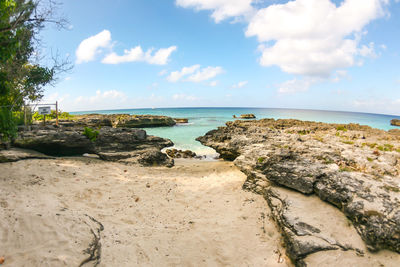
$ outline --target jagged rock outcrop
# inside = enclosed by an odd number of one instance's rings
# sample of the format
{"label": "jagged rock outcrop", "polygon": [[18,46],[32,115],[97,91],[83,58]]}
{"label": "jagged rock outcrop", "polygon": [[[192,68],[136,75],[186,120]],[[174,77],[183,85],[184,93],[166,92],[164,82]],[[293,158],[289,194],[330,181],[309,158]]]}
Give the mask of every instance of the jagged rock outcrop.
{"label": "jagged rock outcrop", "polygon": [[43,154],[35,151],[16,148],[9,148],[11,149],[0,150],[0,163],[9,162],[15,162],[20,160],[29,159],[52,159],[52,157]]}
{"label": "jagged rock outcrop", "polygon": [[[155,127],[159,127],[172,126],[176,124],[175,120],[173,118],[165,116],[147,115],[140,115],[118,114],[87,114],[85,115],[76,115],[71,118],[73,119],[65,120],[60,120],[59,125],[66,127],[103,127],[126,128],[136,128]],[[46,122],[48,123],[46,124],[55,125],[55,120]]]}
{"label": "jagged rock outcrop", "polygon": [[177,123],[181,123],[182,124],[183,123],[184,124],[189,122],[190,121],[186,118],[174,118],[174,121]]}
{"label": "jagged rock outcrop", "polygon": [[[322,200],[338,208],[354,226],[369,250],[373,251],[384,249],[400,252],[400,187],[399,183],[400,165],[400,137],[395,130],[388,132],[354,124],[344,125],[309,122],[294,120],[281,120],[266,119],[257,121],[242,121],[228,122],[226,127],[221,127],[197,139],[203,144],[214,148],[224,159],[231,160],[249,177],[243,187],[264,195],[280,228],[287,246],[287,252],[297,265],[306,265],[309,255],[328,250],[353,251],[355,256],[366,252],[359,243],[347,239],[332,232],[334,224],[330,223],[341,219],[330,217],[327,221],[323,210],[327,210],[326,204],[318,204],[316,200]],[[306,219],[313,213],[317,215],[313,220]],[[351,231],[343,226],[341,231]],[[321,205],[326,206],[318,213]],[[320,227],[324,225],[331,225],[331,227]]]}
{"label": "jagged rock outcrop", "polygon": [[174,148],[172,149],[167,149],[165,152],[169,157],[174,158],[202,158],[198,156],[197,157],[196,153],[190,150],[179,150]]}
{"label": "jagged rock outcrop", "polygon": [[148,136],[144,130],[138,129],[102,127],[96,139],[90,140],[87,136],[83,135],[83,129],[67,127],[58,128],[50,126],[47,127],[31,131],[20,132],[18,137],[13,141],[13,146],[38,151],[47,155],[56,156],[66,156],[81,155],[85,153],[98,154],[103,160],[122,161],[132,163],[137,162],[146,165],[151,161],[151,165],[161,165],[172,166],[174,162],[161,152],[161,149],[173,145],[171,140],[153,136]]}
{"label": "jagged rock outcrop", "polygon": [[253,114],[242,114],[241,113],[240,118],[245,119],[254,119],[257,117]]}
{"label": "jagged rock outcrop", "polygon": [[396,126],[400,126],[400,120],[398,119],[392,119],[390,123],[392,124],[390,125]]}

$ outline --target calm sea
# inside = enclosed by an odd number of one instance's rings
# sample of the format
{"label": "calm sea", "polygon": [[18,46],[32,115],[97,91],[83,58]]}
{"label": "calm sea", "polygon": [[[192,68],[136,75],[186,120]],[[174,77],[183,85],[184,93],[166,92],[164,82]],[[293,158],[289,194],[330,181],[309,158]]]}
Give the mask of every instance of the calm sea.
{"label": "calm sea", "polygon": [[78,112],[72,112],[72,114],[87,114],[91,113],[108,114],[134,114],[141,115],[145,114],[156,115],[161,115],[179,118],[188,118],[190,123],[177,125],[173,127],[145,128],[148,134],[171,139],[174,143],[176,148],[192,150],[199,154],[206,154],[210,155],[215,153],[212,149],[202,146],[199,142],[195,141],[196,137],[203,135],[208,131],[224,125],[228,121],[232,120],[233,115],[239,116],[241,114],[252,113],[256,115],[257,119],[265,118],[284,119],[289,118],[330,123],[358,123],[362,125],[368,125],[372,127],[387,130],[396,128],[390,125],[390,120],[394,118],[400,119],[400,116],[395,116],[378,114],[347,112],[310,110],[288,109],[263,108],[157,108],[153,109],[137,109],[109,110]]}

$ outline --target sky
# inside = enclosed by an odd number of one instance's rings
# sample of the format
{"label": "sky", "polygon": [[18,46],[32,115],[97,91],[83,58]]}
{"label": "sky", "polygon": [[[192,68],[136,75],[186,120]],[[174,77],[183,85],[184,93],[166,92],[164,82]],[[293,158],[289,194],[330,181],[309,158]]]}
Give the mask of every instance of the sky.
{"label": "sky", "polygon": [[63,0],[58,12],[69,20],[68,29],[60,30],[50,25],[42,31],[43,53],[48,56],[55,53],[68,58],[75,65],[71,71],[61,74],[57,83],[46,88],[44,102],[58,101],[63,111],[172,107],[254,107],[310,109],[352,111],[400,115],[400,0],[188,0]]}

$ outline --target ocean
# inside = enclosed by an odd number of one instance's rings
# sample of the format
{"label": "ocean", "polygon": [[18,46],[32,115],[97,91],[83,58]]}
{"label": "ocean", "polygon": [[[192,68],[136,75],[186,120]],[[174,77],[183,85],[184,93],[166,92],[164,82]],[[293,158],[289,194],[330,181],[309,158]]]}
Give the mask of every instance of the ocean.
{"label": "ocean", "polygon": [[132,109],[110,110],[91,111],[79,112],[71,112],[71,114],[87,114],[91,113],[106,114],[132,114],[141,115],[145,114],[170,116],[176,118],[185,118],[189,119],[189,124],[181,124],[171,127],[144,128],[149,135],[154,135],[171,139],[174,143],[176,148],[181,149],[189,149],[201,155],[211,155],[216,154],[214,150],[204,146],[195,140],[198,136],[204,135],[207,132],[220,126],[224,126],[227,121],[233,120],[233,115],[239,116],[243,114],[251,113],[256,115],[257,119],[265,118],[284,119],[290,118],[303,120],[324,122],[329,123],[357,123],[363,125],[368,125],[372,127],[387,130],[397,128],[390,125],[390,119],[400,119],[400,116],[396,116],[379,114],[333,111],[268,108],[155,108],[153,109]]}

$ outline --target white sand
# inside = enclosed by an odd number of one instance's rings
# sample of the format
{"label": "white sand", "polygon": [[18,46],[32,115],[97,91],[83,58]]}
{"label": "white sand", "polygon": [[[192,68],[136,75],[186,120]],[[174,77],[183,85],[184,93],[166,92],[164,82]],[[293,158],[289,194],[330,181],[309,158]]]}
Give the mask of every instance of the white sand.
{"label": "white sand", "polygon": [[[234,167],[232,163],[177,160],[175,168],[144,168],[81,158],[52,160],[30,160],[0,164],[0,255],[5,257],[4,266],[77,266],[89,256],[84,251],[97,236],[101,245],[100,266],[289,266],[289,262],[280,246],[280,236],[274,224],[268,217],[269,209],[262,197],[240,189],[246,177]],[[96,261],[91,261],[83,266],[93,266]],[[99,234],[100,223],[105,227]]]}

